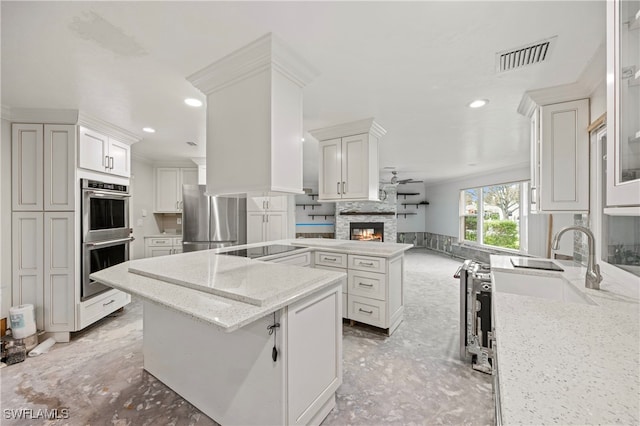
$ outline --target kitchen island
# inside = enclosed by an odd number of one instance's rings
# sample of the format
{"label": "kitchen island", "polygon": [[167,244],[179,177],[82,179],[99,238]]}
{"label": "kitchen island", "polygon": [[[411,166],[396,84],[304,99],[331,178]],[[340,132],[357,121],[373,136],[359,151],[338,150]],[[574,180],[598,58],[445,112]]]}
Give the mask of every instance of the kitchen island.
{"label": "kitchen island", "polygon": [[[604,275],[600,290],[588,289],[584,286],[586,268],[571,262],[553,260],[565,270],[558,272],[514,268],[509,257],[491,255],[491,269],[494,283],[492,297],[495,320],[494,326],[497,343],[495,382],[497,418],[501,419],[503,424],[553,424],[574,425],[597,424],[638,424],[640,420],[640,309],[637,281],[625,283]],[[553,279],[551,288],[558,291],[554,294],[541,290]]]}
{"label": "kitchen island", "polygon": [[[227,255],[222,252],[266,246],[273,242],[130,261],[92,274],[96,281],[139,297],[143,300],[143,336],[144,368],[217,422],[223,424],[319,424],[335,405],[335,392],[342,382],[342,288],[346,286],[346,273],[335,270],[316,269],[260,260],[282,260],[281,256],[267,256],[259,260]],[[388,253],[398,257],[411,245],[392,245],[387,246]],[[311,253],[313,248],[297,247],[295,253]],[[296,239],[276,242],[291,245]]]}

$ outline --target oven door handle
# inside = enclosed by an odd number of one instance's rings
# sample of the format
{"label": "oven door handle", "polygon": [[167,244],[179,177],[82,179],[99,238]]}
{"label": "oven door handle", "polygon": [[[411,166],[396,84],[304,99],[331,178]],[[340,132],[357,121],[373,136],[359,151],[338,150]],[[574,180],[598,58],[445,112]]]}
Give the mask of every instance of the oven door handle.
{"label": "oven door handle", "polygon": [[132,196],[129,194],[116,193],[99,191],[89,190],[91,191],[85,191],[85,193],[94,196],[98,197],[119,198],[128,198]]}
{"label": "oven door handle", "polygon": [[87,246],[96,247],[113,244],[118,243],[127,242],[131,242],[135,240],[135,238],[133,237],[129,237],[127,238],[119,239],[100,242],[96,242],[86,243]]}

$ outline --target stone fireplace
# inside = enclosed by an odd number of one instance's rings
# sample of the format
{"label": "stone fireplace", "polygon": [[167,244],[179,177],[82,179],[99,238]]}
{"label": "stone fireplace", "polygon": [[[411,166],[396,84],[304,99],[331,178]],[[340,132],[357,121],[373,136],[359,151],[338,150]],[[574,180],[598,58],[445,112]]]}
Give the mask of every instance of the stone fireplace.
{"label": "stone fireplace", "polygon": [[396,215],[397,211],[397,194],[396,187],[392,185],[383,186],[384,192],[381,194],[383,199],[379,202],[371,201],[360,201],[336,202],[336,213],[335,238],[345,240],[355,239],[352,236],[352,223],[375,223],[382,224],[382,241],[394,243],[397,239],[397,219]]}
{"label": "stone fireplace", "polygon": [[353,240],[369,241],[373,241],[384,242],[384,222],[350,222],[350,239]]}

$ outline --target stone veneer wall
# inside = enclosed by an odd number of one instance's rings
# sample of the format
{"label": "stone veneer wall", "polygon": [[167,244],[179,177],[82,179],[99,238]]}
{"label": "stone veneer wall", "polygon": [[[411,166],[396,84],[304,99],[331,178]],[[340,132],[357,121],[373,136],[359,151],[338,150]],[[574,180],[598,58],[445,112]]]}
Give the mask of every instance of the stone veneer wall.
{"label": "stone veneer wall", "polygon": [[[355,202],[357,201],[339,202],[336,203],[335,234],[335,239],[350,240],[350,222],[382,222],[384,225],[384,242],[397,242],[397,218],[395,214],[397,211],[397,188],[392,185],[388,185],[381,188],[386,192],[387,196],[385,200],[380,202],[368,201]],[[339,215],[343,211],[356,212],[393,212],[395,215]]]}
{"label": "stone veneer wall", "polygon": [[[586,266],[588,259],[588,242],[587,238],[585,234],[581,232],[574,232],[574,241],[573,239],[574,247],[573,254],[574,260]],[[589,215],[585,213],[586,214],[574,214],[574,225],[583,226],[589,229]],[[598,239],[596,236],[596,240]]]}

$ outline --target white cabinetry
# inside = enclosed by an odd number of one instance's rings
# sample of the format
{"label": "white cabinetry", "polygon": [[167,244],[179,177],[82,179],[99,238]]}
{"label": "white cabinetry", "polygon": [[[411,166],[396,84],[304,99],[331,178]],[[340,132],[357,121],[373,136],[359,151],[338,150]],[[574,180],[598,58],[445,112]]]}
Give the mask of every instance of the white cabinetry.
{"label": "white cabinetry", "polygon": [[198,184],[198,168],[193,168],[165,167],[155,168],[155,213],[178,213],[182,212],[183,205],[182,200],[182,185],[187,184],[194,185]]}
{"label": "white cabinetry", "polygon": [[625,206],[640,206],[640,1],[607,1],[607,76],[613,77],[607,79],[607,180],[606,203],[608,207]]}
{"label": "white cabinetry", "polygon": [[111,137],[82,126],[79,127],[79,159],[78,166],[85,169],[110,174],[126,177],[130,177],[130,146]]}
{"label": "white cabinetry", "polygon": [[589,208],[589,137],[587,129],[589,122],[589,99],[583,99],[542,106],[534,110],[532,118],[531,163],[531,211],[536,212],[587,212]]}
{"label": "white cabinetry", "polygon": [[290,204],[288,196],[257,196],[249,194],[247,198],[247,244],[289,238],[289,216]]}
{"label": "white cabinetry", "polygon": [[314,137],[320,141],[319,170],[319,201],[358,200],[378,200],[379,177],[378,162],[378,139],[387,132],[371,119],[368,119],[323,129],[314,130],[310,132]]}
{"label": "white cabinetry", "polygon": [[182,245],[182,237],[145,237],[145,257],[155,257],[175,254],[182,253],[183,250]]}

